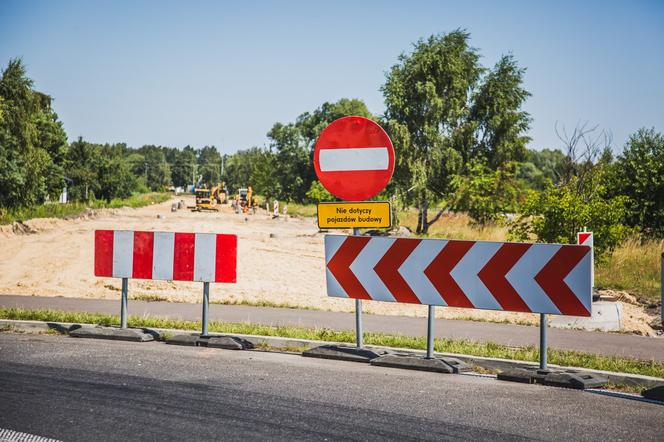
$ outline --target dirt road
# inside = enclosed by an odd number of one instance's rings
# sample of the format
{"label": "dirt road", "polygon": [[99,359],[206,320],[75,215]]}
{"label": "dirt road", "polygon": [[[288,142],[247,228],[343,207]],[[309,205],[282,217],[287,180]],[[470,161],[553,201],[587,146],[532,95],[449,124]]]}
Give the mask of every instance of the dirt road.
{"label": "dirt road", "polygon": [[[325,284],[323,235],[319,232],[314,220],[290,217],[274,219],[263,209],[252,215],[234,214],[229,206],[224,206],[221,212],[193,213],[185,209],[172,213],[170,201],[137,209],[126,208],[102,210],[91,216],[72,220],[42,219],[27,221],[24,229],[34,233],[12,232],[12,226],[0,226],[0,294],[8,294],[118,299],[120,295],[120,279],[96,278],[93,274],[94,230],[99,229],[231,233],[238,235],[238,284],[212,284],[211,289],[211,302],[238,303],[242,302],[278,304],[338,311],[353,311],[355,301],[326,297]],[[141,299],[164,299],[173,301],[200,302],[203,290],[200,283],[130,280],[130,298]],[[437,317],[487,319],[498,321],[537,323],[539,315],[449,308],[437,309]],[[365,311],[378,314],[417,316],[425,316],[428,310],[423,306],[378,302],[365,302]],[[185,198],[187,205],[193,200]]]}

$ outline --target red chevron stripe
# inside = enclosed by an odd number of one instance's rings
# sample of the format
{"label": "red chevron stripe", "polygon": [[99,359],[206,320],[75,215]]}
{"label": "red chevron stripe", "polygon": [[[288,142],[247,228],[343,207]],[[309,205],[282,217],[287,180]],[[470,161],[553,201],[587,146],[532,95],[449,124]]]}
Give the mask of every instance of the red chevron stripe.
{"label": "red chevron stripe", "polygon": [[424,271],[424,273],[434,286],[449,307],[459,307],[474,308],[474,306],[450,274],[450,273],[468,251],[472,248],[475,243],[474,241],[449,241],[445,246]]}
{"label": "red chevron stripe", "polygon": [[363,237],[349,236],[344,241],[335,254],[328,263],[327,267],[331,272],[349,297],[357,299],[372,299],[350,268],[351,265],[365,246],[369,241],[371,237]]}
{"label": "red chevron stripe", "polygon": [[531,312],[531,310],[508,281],[505,276],[526,252],[530,248],[531,244],[511,243],[505,243],[486,264],[478,274],[479,278],[485,285],[504,310],[523,312]]}
{"label": "red chevron stripe", "polygon": [[569,287],[563,280],[574,268],[589,251],[590,247],[569,246],[564,244],[534,278],[553,302],[563,315],[584,316],[591,316],[591,312],[586,309]]}
{"label": "red chevron stripe", "polygon": [[408,239],[395,239],[395,241],[378,263],[374,267],[375,272],[398,302],[414,303],[421,304],[417,296],[398,271],[399,268],[422,240]]}

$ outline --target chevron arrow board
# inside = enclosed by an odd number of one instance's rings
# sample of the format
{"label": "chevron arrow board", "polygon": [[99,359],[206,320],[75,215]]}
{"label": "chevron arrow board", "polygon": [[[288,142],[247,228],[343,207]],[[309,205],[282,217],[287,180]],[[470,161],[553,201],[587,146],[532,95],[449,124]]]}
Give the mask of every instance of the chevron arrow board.
{"label": "chevron arrow board", "polygon": [[590,247],[581,245],[540,244],[497,242],[373,237],[360,236],[326,235],[325,241],[327,296],[372,300],[482,309],[578,316],[591,316],[591,268]]}

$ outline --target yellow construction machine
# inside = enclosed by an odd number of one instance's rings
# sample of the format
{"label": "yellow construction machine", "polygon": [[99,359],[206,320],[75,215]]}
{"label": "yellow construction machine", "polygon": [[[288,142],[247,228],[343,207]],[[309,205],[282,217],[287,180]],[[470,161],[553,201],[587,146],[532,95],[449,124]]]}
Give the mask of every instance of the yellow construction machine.
{"label": "yellow construction machine", "polygon": [[227,195],[228,191],[223,181],[216,186],[210,189],[204,188],[196,188],[195,191],[196,205],[189,208],[193,211],[201,211],[206,210],[215,211],[219,211],[218,204],[225,204],[227,201]]}

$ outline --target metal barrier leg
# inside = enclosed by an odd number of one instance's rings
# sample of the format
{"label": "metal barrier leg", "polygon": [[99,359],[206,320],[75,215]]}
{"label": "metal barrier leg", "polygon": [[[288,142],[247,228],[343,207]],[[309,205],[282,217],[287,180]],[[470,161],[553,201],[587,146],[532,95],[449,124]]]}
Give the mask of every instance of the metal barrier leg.
{"label": "metal barrier leg", "polygon": [[547,335],[548,319],[546,314],[541,313],[540,316],[540,362],[539,366],[540,370],[547,370]]}
{"label": "metal barrier leg", "polygon": [[427,339],[427,346],[426,359],[433,359],[434,347],[434,337],[433,332],[435,315],[434,306],[429,304],[428,309],[428,316]]}
{"label": "metal barrier leg", "polygon": [[[355,302],[356,341],[357,348],[363,348],[364,346],[363,332],[362,311],[362,299],[356,299]],[[353,228],[353,236],[359,236],[360,232],[358,228]]]}
{"label": "metal barrier leg", "polygon": [[202,330],[201,337],[208,337],[208,321],[209,299],[209,282],[204,282],[203,300],[202,313]]}
{"label": "metal barrier leg", "polygon": [[362,299],[356,299],[355,302],[356,327],[356,344],[358,348],[363,348],[364,344],[363,335],[362,310]]}
{"label": "metal barrier leg", "polygon": [[128,278],[122,278],[122,286],[121,309],[121,328],[123,329],[127,328],[127,310],[128,288]]}

